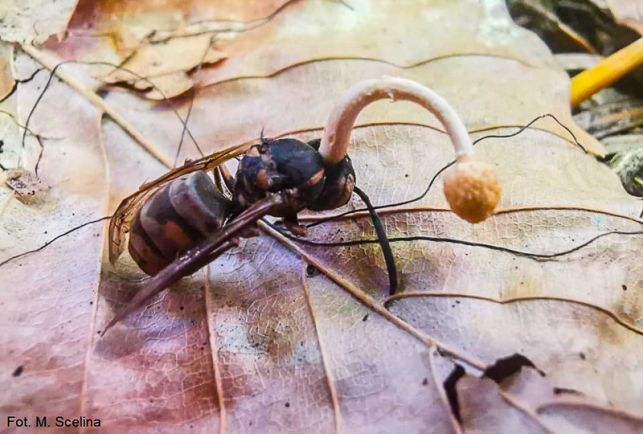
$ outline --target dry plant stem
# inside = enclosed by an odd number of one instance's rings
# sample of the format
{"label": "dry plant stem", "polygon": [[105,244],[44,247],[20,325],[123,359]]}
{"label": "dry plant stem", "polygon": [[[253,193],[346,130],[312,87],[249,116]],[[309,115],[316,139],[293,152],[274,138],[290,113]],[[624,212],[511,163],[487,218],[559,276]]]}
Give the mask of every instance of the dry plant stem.
{"label": "dry plant stem", "polygon": [[443,98],[433,91],[418,83],[407,79],[397,78],[384,78],[362,82],[349,89],[343,96],[341,101],[333,110],[327,121],[321,141],[320,152],[326,164],[331,165],[335,164],[342,160],[347,153],[352,129],[358,115],[368,104],[382,99],[401,100],[413,102],[420,105],[432,113],[444,127],[452,142],[456,152],[456,158],[460,159],[471,153],[473,149],[472,142],[464,125],[453,108]]}
{"label": "dry plant stem", "polygon": [[[165,156],[152,144],[148,141],[121,115],[103,99],[70,74],[59,68],[54,72],[62,81],[81,94],[99,109],[107,115],[117,124],[122,128],[151,155],[160,162],[168,167],[172,167],[172,161]],[[51,58],[51,55],[28,44],[20,46],[28,55],[51,71],[53,71],[56,66],[60,62]]]}
{"label": "dry plant stem", "polygon": [[502,399],[506,402],[511,406],[519,411],[529,419],[546,433],[551,434],[555,434],[544,423],[536,412],[518,399],[499,388],[498,391]]}
{"label": "dry plant stem", "polygon": [[561,408],[559,407],[568,408],[587,408],[607,412],[615,416],[628,419],[634,422],[639,422],[643,420],[641,416],[607,406],[586,402],[570,398],[562,399],[560,398],[556,400],[539,405],[536,410],[538,414],[545,412],[550,408]]}
{"label": "dry plant stem", "polygon": [[441,387],[438,381],[438,375],[436,371],[434,353],[439,350],[437,347],[433,346],[429,348],[429,367],[431,376],[436,390],[439,396],[445,412],[449,417],[454,434],[462,434],[462,429],[453,412],[450,406],[448,396],[447,398],[445,387]]}
{"label": "dry plant stem", "polygon": [[335,387],[335,380],[330,367],[330,362],[326,355],[325,345],[322,339],[318,323],[317,322],[317,315],[313,305],[311,291],[307,279],[305,263],[302,269],[302,284],[307,304],[319,346],[321,359],[328,385],[334,412],[335,420],[335,433],[337,434],[341,433],[341,429],[342,421],[339,401],[337,391]]}
{"label": "dry plant stem", "polygon": [[[216,334],[209,331],[210,329],[210,315],[207,315],[209,342],[212,357],[212,361],[214,373],[216,394],[218,403],[220,424],[219,434],[227,433],[227,414],[225,398],[223,387],[222,377],[216,341]],[[206,272],[206,277],[203,288],[206,308],[206,312],[212,312],[213,308],[210,306],[211,300],[208,294],[211,290],[210,285],[209,272]]]}

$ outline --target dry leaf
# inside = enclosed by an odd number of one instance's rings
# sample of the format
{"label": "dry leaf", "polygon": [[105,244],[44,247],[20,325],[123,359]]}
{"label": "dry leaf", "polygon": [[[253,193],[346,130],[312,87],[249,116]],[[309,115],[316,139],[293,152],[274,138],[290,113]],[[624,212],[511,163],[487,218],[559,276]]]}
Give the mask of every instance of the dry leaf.
{"label": "dry leaf", "polygon": [[[0,367],[9,380],[0,393],[0,410],[4,413],[80,415],[100,419],[106,432],[421,432],[586,430],[609,425],[640,431],[643,384],[640,290],[643,286],[640,203],[625,193],[615,174],[577,146],[567,131],[547,118],[516,137],[481,141],[476,147],[477,158],[495,165],[503,186],[502,211],[481,225],[471,226],[445,210],[446,203],[438,184],[423,201],[382,213],[389,237],[426,236],[463,240],[537,253],[561,253],[610,230],[639,234],[605,236],[569,255],[541,260],[477,246],[435,241],[394,242],[393,247],[401,278],[402,295],[388,300],[386,271],[377,245],[330,248],[299,245],[264,225],[264,236],[246,241],[200,273],[187,278],[100,338],[97,333],[140,286],[141,274],[125,256],[114,268],[107,264],[99,225],[87,226],[40,251],[4,264],[0,303],[9,315],[2,318]],[[474,137],[508,132],[549,111],[571,129],[586,149],[601,155],[603,147],[572,123],[567,79],[539,39],[513,25],[499,2],[427,1],[401,8],[397,2],[291,2],[268,21],[217,46],[230,58],[201,70],[193,107],[187,96],[160,104],[140,99],[125,89],[108,93],[105,100],[171,161],[183,130],[172,109],[191,113],[189,128],[206,153],[257,138],[263,126],[267,136],[317,137],[332,105],[349,85],[383,75],[407,76],[431,87],[454,104]],[[30,129],[47,139],[39,173],[51,187],[46,205],[29,208],[6,195],[0,223],[7,233],[0,241],[3,258],[32,249],[77,224],[99,218],[143,182],[168,171],[109,119],[102,123],[83,95],[55,80],[30,121]],[[360,185],[376,205],[415,197],[453,156],[448,139],[430,116],[410,104],[382,102],[369,107],[360,118],[350,148]],[[372,223],[362,215],[310,228],[309,238],[324,242],[373,237]],[[514,353],[521,353],[547,375],[545,383],[528,368],[499,384],[481,376],[485,368]],[[46,77],[40,73],[7,102],[24,122]],[[32,169],[38,150],[29,134],[25,150],[16,136],[10,141],[10,162]],[[224,3],[230,16],[265,16],[264,2],[255,9]],[[445,387],[455,362],[466,367],[466,374]],[[452,409],[448,393],[455,388],[461,401],[460,421]],[[37,67],[20,55],[21,77]],[[194,146],[185,146],[179,158],[197,155]],[[159,11],[186,11],[169,2]],[[64,43],[47,47],[68,56]],[[347,208],[361,207],[356,198]]]}
{"label": "dry leaf", "polygon": [[0,40],[7,42],[30,43],[42,43],[52,35],[61,35],[65,29],[78,0],[60,0],[56,1],[44,0],[3,0],[0,4]]}
{"label": "dry leaf", "polygon": [[643,34],[643,6],[639,2],[627,0],[606,0],[607,5],[612,13],[618,21],[628,26],[642,34]]}
{"label": "dry leaf", "polygon": [[0,43],[0,101],[4,100],[13,90],[15,83],[12,70],[13,58],[13,46],[10,44]]}
{"label": "dry leaf", "polygon": [[[114,64],[114,68],[99,68],[94,75],[108,83],[125,83],[135,88],[144,90],[147,98],[158,100],[183,94],[195,84],[189,74],[200,65],[217,63],[227,56],[224,52],[213,47],[217,40],[260,25],[271,19],[272,15],[287,5],[288,0],[257,1],[240,7],[232,1],[206,2],[194,0],[189,2],[171,1],[162,2],[82,1],[77,8],[70,24],[67,39],[61,44],[53,42],[48,46],[64,59],[94,62],[108,62]],[[122,69],[115,69],[117,64]]]}
{"label": "dry leaf", "polygon": [[38,202],[42,199],[42,196],[48,187],[35,173],[22,169],[15,170],[9,170],[5,172],[6,178],[4,182],[16,195],[17,199],[25,203]]}
{"label": "dry leaf", "polygon": [[[4,387],[0,393],[0,412],[5,415],[57,415],[72,417],[81,411],[80,397],[82,392],[84,373],[84,359],[88,350],[87,336],[90,330],[93,306],[100,275],[100,261],[103,244],[100,226],[92,226],[49,246],[44,252],[2,267],[2,294],[0,302],[5,313],[0,321],[2,354],[0,361]],[[87,100],[72,93],[66,85],[54,81],[34,115],[30,128],[43,136],[45,149],[40,166],[40,176],[50,187],[43,205],[33,206],[17,201],[3,187],[0,223],[0,249],[3,259],[36,248],[72,227],[105,215],[108,188],[106,167],[100,137],[99,113]],[[21,144],[22,132],[10,118],[2,117],[0,121],[11,135],[5,136],[5,150],[0,156],[5,167],[13,167],[18,164],[33,170],[39,151],[32,136],[28,135],[25,149]],[[37,74],[34,79],[20,86],[11,99],[2,104],[5,110],[12,109],[22,124],[47,78],[47,74]],[[28,70],[27,77],[38,65],[22,56],[17,66]]]}
{"label": "dry leaf", "polygon": [[[186,72],[202,64],[213,64],[226,57],[222,52],[212,48],[212,36],[207,34],[170,39],[161,43],[144,45],[137,49],[122,65],[127,71],[119,69],[109,73],[104,79],[108,83],[126,82],[132,84],[135,88],[147,90],[146,96],[151,99],[161,99],[182,94],[192,87],[193,83]],[[134,71],[145,79],[136,79],[129,71]]]}

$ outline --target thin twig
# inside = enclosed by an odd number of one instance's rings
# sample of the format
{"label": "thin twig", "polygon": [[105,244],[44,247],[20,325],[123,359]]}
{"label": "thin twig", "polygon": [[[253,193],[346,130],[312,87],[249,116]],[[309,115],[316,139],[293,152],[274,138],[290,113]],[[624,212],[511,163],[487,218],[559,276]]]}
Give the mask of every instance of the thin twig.
{"label": "thin twig", "polygon": [[[103,99],[70,74],[60,69],[63,64],[75,62],[74,61],[53,63],[50,59],[47,59],[45,53],[31,45],[26,44],[21,47],[25,52],[52,72],[52,76],[55,75],[68,85],[81,94],[88,100],[112,119],[117,124],[122,128],[152,156],[166,166],[171,167],[172,163],[167,157],[137,131],[132,124]],[[34,106],[36,106],[44,94],[44,92],[40,94]],[[33,113],[33,108],[27,119],[27,125]],[[48,85],[51,80],[51,76],[48,83]]]}
{"label": "thin twig", "polygon": [[319,347],[323,367],[327,380],[335,417],[335,433],[339,434],[341,430],[342,421],[338,395],[336,390],[334,377],[330,368],[330,361],[326,355],[325,345],[323,342],[314,306],[313,305],[311,291],[307,281],[306,269],[305,265],[302,269],[302,285],[304,290],[304,294],[312,321]]}
{"label": "thin twig", "polygon": [[487,366],[484,362],[472,355],[462,353],[455,349],[416,329],[416,328],[392,314],[384,307],[374,300],[363,291],[355,286],[338,273],[325,267],[318,259],[292,242],[280,232],[261,219],[257,224],[261,230],[286,246],[288,249],[302,257],[306,261],[313,265],[329,278],[345,290],[360,302],[398,327],[416,338],[429,347],[434,346],[438,347],[440,351],[462,361],[467,364],[481,371],[485,370]]}

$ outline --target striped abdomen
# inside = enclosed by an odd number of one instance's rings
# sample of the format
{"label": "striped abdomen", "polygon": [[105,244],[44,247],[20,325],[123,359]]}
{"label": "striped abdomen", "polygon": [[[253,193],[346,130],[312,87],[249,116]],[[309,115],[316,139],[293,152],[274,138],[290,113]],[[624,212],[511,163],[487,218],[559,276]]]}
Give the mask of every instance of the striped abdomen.
{"label": "striped abdomen", "polygon": [[192,247],[201,240],[222,227],[231,210],[232,202],[224,197],[216,188],[212,180],[203,172],[194,172],[173,181],[153,195],[144,205],[136,216],[130,232],[128,248],[131,256],[142,270],[149,275],[154,275],[164,268],[182,252]]}

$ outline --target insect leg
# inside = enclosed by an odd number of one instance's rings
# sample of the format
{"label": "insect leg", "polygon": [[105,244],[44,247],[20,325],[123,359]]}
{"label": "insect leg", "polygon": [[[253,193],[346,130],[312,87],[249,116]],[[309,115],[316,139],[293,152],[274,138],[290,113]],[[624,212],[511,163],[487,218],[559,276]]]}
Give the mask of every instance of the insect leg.
{"label": "insect leg", "polygon": [[390,295],[394,295],[396,293],[398,285],[397,278],[397,272],[395,260],[392,251],[385,229],[369,198],[364,191],[355,186],[353,191],[356,193],[365,204],[368,210],[374,226],[385,261],[389,278],[389,291]]}
{"label": "insect leg", "polygon": [[208,254],[207,258],[199,263],[197,266],[193,263],[190,271],[181,272],[187,262],[180,264],[176,264],[176,261],[169,265],[146,283],[145,287],[138,291],[132,299],[127,304],[124,309],[114,316],[101,333],[102,337],[115,324],[143,305],[143,303],[184,276],[192,273],[215,259],[223,253],[238,244],[231,240],[224,242]]}
{"label": "insect leg", "polygon": [[283,223],[286,228],[292,233],[297,236],[304,237],[308,234],[306,228],[300,225],[297,215],[293,215],[287,216],[283,218]]}
{"label": "insect leg", "polygon": [[103,336],[114,325],[139,307],[146,301],[183,277],[195,271],[217,257],[235,244],[234,238],[254,223],[260,218],[283,204],[285,199],[280,193],[257,202],[240,214],[231,222],[192,248],[179,255],[175,260],[149,280],[144,288],[135,295],[127,304],[124,309],[115,316],[105,327],[101,334]]}
{"label": "insect leg", "polygon": [[214,168],[215,182],[220,191],[224,191],[222,187],[225,185],[225,187],[231,194],[234,190],[235,179],[225,164],[224,163]]}

